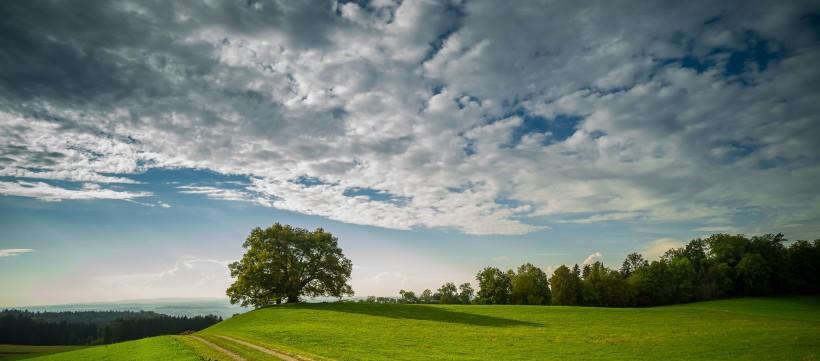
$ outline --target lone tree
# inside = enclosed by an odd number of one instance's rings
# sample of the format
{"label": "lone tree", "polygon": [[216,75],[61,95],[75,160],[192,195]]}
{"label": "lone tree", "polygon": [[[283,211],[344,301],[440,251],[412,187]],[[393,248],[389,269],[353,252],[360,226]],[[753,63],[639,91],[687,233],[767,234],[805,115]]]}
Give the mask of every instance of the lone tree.
{"label": "lone tree", "polygon": [[344,256],[337,244],[339,240],[331,234],[318,227],[314,232],[277,223],[266,229],[254,228],[242,246],[247,250],[242,259],[229,265],[230,273],[237,280],[226,290],[232,304],[239,303],[243,306],[251,305],[257,308],[273,304],[280,304],[284,299],[288,303],[299,302],[299,296],[327,296],[340,297],[354,294],[351,286],[347,284],[352,270],[352,262]]}

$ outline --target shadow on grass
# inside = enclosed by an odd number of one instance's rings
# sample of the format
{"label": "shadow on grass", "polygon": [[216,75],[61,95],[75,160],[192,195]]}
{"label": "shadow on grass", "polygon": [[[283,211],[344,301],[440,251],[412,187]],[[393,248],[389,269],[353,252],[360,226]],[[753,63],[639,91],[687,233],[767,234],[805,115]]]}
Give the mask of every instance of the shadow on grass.
{"label": "shadow on grass", "polygon": [[478,326],[500,327],[523,326],[542,326],[535,323],[491,316],[460,312],[449,309],[426,305],[390,304],[363,304],[349,303],[327,304],[312,304],[306,303],[292,306],[298,308],[359,314],[397,319],[406,319],[453,323],[457,323]]}

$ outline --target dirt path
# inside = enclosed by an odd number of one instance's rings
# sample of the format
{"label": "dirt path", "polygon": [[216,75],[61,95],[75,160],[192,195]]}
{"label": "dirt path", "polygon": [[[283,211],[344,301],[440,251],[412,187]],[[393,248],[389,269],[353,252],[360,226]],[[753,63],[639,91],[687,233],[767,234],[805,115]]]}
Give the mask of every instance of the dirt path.
{"label": "dirt path", "polygon": [[221,347],[213,343],[198,336],[191,335],[189,336],[193,338],[213,349],[237,361],[245,361],[245,359],[239,355],[235,353]]}
{"label": "dirt path", "polygon": [[217,335],[217,336],[239,344],[259,351],[279,358],[286,361],[298,361],[309,360],[302,358],[296,358],[264,347],[242,340],[222,335]]}

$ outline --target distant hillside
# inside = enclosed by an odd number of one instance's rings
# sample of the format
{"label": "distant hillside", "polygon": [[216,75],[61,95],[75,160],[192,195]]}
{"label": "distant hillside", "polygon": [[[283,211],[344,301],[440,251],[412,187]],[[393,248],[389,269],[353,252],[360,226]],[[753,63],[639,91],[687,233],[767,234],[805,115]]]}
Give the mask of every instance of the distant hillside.
{"label": "distant hillside", "polygon": [[227,319],[235,314],[249,311],[251,309],[229,304],[227,299],[216,298],[214,299],[157,299],[129,300],[101,303],[88,303],[53,305],[37,306],[8,307],[14,309],[41,312],[82,311],[148,311],[173,316],[184,316],[191,317],[198,316],[215,315]]}

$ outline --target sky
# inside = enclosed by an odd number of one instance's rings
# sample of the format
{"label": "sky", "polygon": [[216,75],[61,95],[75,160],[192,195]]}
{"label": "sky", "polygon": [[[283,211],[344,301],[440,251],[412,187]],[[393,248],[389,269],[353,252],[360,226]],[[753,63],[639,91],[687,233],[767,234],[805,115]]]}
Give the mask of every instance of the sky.
{"label": "sky", "polygon": [[231,281],[226,265],[242,256],[241,244],[253,228],[279,223],[332,232],[355,267],[350,282],[358,296],[398,294],[399,289],[435,289],[445,282],[468,282],[485,265],[508,269],[529,261],[549,272],[559,265],[600,261],[616,269],[628,253],[639,252],[651,260],[689,240],[715,233],[783,233],[789,240],[820,238],[820,4],[816,1],[413,1],[115,1],[0,1],[0,304],[7,306],[175,297],[222,297]]}

